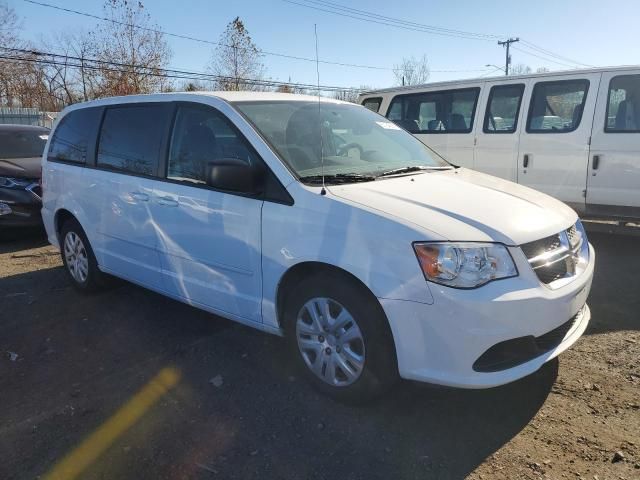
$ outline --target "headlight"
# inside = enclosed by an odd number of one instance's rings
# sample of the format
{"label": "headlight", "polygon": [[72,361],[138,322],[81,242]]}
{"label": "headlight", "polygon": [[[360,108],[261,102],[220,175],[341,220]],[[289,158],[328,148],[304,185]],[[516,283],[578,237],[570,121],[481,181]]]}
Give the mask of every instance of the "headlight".
{"label": "headlight", "polygon": [[518,271],[506,247],[500,244],[486,243],[455,243],[436,242],[432,243],[414,243],[414,249],[423,272],[427,280],[455,288],[475,288],[494,280],[518,276]]}
{"label": "headlight", "polygon": [[34,182],[32,180],[15,178],[7,177],[0,176],[0,188],[23,188],[29,185]]}

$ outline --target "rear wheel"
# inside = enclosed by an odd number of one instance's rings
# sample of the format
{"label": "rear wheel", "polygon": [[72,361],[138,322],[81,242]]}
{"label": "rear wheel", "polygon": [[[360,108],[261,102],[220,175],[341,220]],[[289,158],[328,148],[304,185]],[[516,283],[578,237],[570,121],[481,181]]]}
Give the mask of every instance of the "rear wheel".
{"label": "rear wheel", "polygon": [[105,285],[105,276],[98,268],[95,257],[85,233],[79,223],[74,219],[69,219],[63,225],[60,232],[61,246],[61,254],[63,263],[73,285],[79,290],[83,292],[90,292],[98,290]]}
{"label": "rear wheel", "polygon": [[288,295],[285,307],[285,320],[288,340],[291,348],[305,374],[315,387],[336,399],[350,403],[367,401],[379,395],[389,388],[397,378],[397,366],[392,341],[386,319],[376,299],[353,281],[345,276],[330,273],[305,279]]}

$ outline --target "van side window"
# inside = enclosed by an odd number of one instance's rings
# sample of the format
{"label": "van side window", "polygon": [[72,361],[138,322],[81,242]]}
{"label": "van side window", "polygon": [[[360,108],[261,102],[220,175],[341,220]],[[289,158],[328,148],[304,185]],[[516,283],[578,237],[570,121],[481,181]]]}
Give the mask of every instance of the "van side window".
{"label": "van side window", "polygon": [[101,108],[84,108],[77,110],[71,111],[62,118],[59,124],[56,128],[48,152],[48,160],[77,163],[82,164],[86,163],[88,147],[91,140],[99,123],[102,110]]}
{"label": "van side window", "polygon": [[517,128],[517,124],[524,88],[524,84],[515,84],[513,85],[505,85],[493,86],[490,91],[489,97],[485,114],[483,129],[484,133],[514,133]]}
{"label": "van side window", "polygon": [[609,86],[607,112],[606,116],[605,131],[609,133],[634,132],[640,132],[640,75],[624,75],[613,77],[610,81]]}
{"label": "van side window", "polygon": [[382,102],[382,98],[380,97],[376,97],[372,98],[368,98],[363,101],[362,104],[364,107],[369,109],[375,112],[378,112],[381,104]]}
{"label": "van side window", "polygon": [[537,82],[534,88],[528,114],[527,133],[565,133],[573,131],[579,127],[590,81],[583,79],[577,80],[569,80],[545,82]]}
{"label": "van side window", "polygon": [[248,164],[256,164],[259,160],[244,138],[232,128],[227,119],[220,113],[208,107],[188,106],[179,106],[171,140],[167,175],[168,179],[184,181],[201,184],[205,184],[207,176],[207,167],[211,164],[221,160],[230,158],[242,160]]}
{"label": "van side window", "polygon": [[156,173],[161,153],[162,141],[169,117],[169,111],[165,105],[155,104],[138,104],[129,106],[120,106],[106,109],[100,135],[97,162],[98,167],[104,167],[114,170],[143,175],[152,175]]}
{"label": "van side window", "polygon": [[468,133],[472,131],[475,112],[479,92],[479,88],[464,89],[400,95],[393,98],[387,113],[387,118],[412,133]]}

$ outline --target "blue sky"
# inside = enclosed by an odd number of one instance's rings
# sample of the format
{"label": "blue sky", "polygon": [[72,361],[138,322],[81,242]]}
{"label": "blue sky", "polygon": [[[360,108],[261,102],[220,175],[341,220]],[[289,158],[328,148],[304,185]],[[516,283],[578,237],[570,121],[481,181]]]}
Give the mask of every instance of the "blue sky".
{"label": "blue sky", "polygon": [[[432,72],[430,81],[475,77],[487,73],[486,64],[504,65],[504,52],[494,39],[487,41],[447,37],[374,24],[302,7],[280,0],[233,0],[229,1],[183,0],[145,0],[143,4],[154,20],[163,30],[217,41],[226,24],[239,15],[260,49],[306,57],[315,57],[314,22],[318,28],[320,58],[339,62],[371,65],[390,68],[404,57],[427,55]],[[591,0],[482,1],[462,0],[454,2],[406,0],[333,0],[343,5],[383,15],[441,27],[487,34],[517,36],[545,49],[582,63],[598,66],[640,63],[640,52],[636,41],[640,27],[640,2],[636,0],[615,0],[607,2]],[[57,30],[91,29],[98,21],[30,4],[20,0],[8,0],[24,21],[23,37],[33,40]],[[321,83],[326,85],[387,87],[394,84],[392,71],[321,65]],[[315,64],[265,55],[263,59],[269,78],[306,83],[316,83]],[[172,67],[203,71],[212,54],[212,47],[201,43],[168,37],[173,53]],[[102,0],[42,0],[48,3],[102,15]],[[535,68],[543,66],[557,71],[569,68],[514,49],[513,64],[523,63]],[[515,47],[527,48],[522,42]]]}

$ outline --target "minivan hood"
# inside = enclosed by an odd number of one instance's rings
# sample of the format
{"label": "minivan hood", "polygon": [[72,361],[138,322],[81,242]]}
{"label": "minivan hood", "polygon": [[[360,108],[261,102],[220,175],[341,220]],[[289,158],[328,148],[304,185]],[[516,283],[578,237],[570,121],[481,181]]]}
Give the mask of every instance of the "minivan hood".
{"label": "minivan hood", "polygon": [[492,241],[512,245],[519,245],[555,234],[571,226],[577,219],[576,213],[565,204],[547,195],[517,184],[499,178],[462,168],[452,170],[436,171],[384,179],[378,181],[328,187],[329,191],[336,196],[385,213],[405,222],[414,224],[451,241]]}
{"label": "minivan hood", "polygon": [[41,157],[34,157],[30,158],[14,158],[0,159],[0,176],[35,179],[40,178],[41,172]]}

